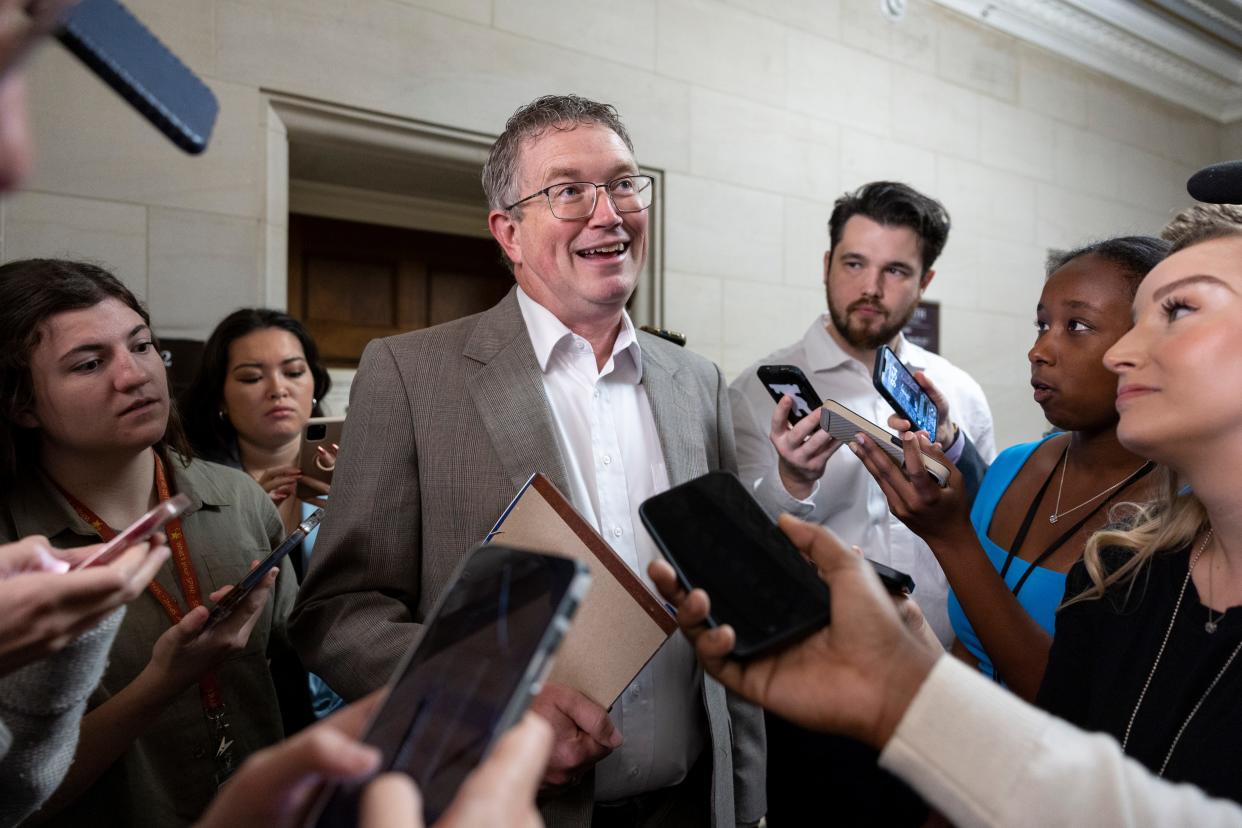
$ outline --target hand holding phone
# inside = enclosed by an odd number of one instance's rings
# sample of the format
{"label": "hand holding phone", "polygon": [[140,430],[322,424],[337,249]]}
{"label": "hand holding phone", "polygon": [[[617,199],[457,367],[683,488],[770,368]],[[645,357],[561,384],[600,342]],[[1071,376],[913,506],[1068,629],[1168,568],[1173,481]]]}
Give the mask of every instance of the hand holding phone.
{"label": "hand holding phone", "polygon": [[[830,607],[828,588],[795,547],[734,475],[720,471],[708,473],[646,500],[639,508],[641,521],[675,570],[684,589],[704,588],[712,600],[709,627],[728,623],[737,634],[732,657],[745,660],[779,649],[829,623]],[[913,592],[914,580],[890,567],[875,566],[890,592]]]}
{"label": "hand holding phone", "polygon": [[[451,804],[468,775],[483,761],[498,738],[520,718],[550,669],[551,660],[591,579],[585,565],[571,559],[511,549],[493,543],[472,552],[423,624],[421,634],[391,678],[389,695],[366,729],[365,741],[381,750],[380,772],[399,771],[413,778],[421,794],[426,824],[433,824]],[[308,825],[351,826],[358,824],[358,805],[365,779],[327,788],[312,810]]]}
{"label": "hand holding phone", "polygon": [[178,493],[166,501],[161,502],[108,542],[75,564],[71,569],[78,570],[95,565],[101,565],[109,563],[131,546],[146,540],[159,531],[169,522],[183,513],[192,503],[184,493]]}
{"label": "hand holding phone", "polygon": [[308,419],[304,427],[299,464],[302,475],[297,484],[297,497],[305,501],[313,501],[326,495],[331,484],[344,427],[345,417],[321,417]]}
{"label": "hand holding phone", "polygon": [[912,429],[925,431],[935,441],[941,413],[931,397],[887,344],[877,350],[873,375],[873,386],[898,414],[912,424]]}
{"label": "hand holding phone", "polygon": [[[835,438],[844,443],[854,443],[857,434],[862,433],[870,437],[874,444],[884,451],[900,469],[904,469],[905,458],[902,441],[878,425],[833,400],[828,400],[821,411],[822,426]],[[951,470],[945,463],[925,452],[919,452],[919,456],[927,473],[941,488],[948,485]]]}
{"label": "hand holding phone", "polygon": [[789,414],[789,425],[796,425],[805,417],[815,412],[822,404],[821,399],[801,369],[793,365],[761,365],[757,370],[758,377],[775,402],[779,403],[784,395],[793,398],[794,405]]}
{"label": "hand holding phone", "polygon": [[300,523],[297,527],[270,555],[257,565],[215,605],[201,631],[206,632],[229,617],[241,602],[257,587],[262,583],[265,575],[291,552],[299,546],[305,538],[321,521],[324,510],[320,507]]}

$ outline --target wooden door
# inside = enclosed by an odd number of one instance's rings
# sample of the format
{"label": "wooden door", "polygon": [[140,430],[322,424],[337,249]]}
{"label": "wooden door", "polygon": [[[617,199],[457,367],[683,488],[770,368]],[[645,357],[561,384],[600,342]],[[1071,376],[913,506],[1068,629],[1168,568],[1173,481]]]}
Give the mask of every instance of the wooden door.
{"label": "wooden door", "polygon": [[501,299],[514,283],[498,248],[492,240],[290,214],[288,301],[289,313],[305,323],[316,340],[326,365],[355,368],[365,346],[372,339],[442,323],[487,309]]}

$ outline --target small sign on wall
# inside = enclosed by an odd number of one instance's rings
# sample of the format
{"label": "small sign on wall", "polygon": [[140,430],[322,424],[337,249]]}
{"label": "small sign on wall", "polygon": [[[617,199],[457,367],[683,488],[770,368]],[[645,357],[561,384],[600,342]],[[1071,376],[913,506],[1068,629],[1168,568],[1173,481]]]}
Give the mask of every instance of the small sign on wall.
{"label": "small sign on wall", "polygon": [[939,303],[935,301],[920,301],[912,317],[903,330],[904,336],[910,341],[922,348],[934,353],[939,353],[940,311]]}

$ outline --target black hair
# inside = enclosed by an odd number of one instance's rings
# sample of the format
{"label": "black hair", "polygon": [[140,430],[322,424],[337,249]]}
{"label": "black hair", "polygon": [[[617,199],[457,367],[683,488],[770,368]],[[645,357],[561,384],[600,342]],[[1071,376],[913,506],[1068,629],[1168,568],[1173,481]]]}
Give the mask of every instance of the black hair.
{"label": "black hair", "polygon": [[1094,255],[1120,267],[1127,279],[1132,298],[1136,293],[1143,278],[1170,253],[1170,242],[1152,236],[1136,235],[1111,238],[1091,243],[1067,252],[1050,255],[1046,265],[1046,273],[1048,277],[1072,261],[1083,256]]}
{"label": "black hair", "polygon": [[[0,492],[8,490],[24,468],[37,462],[39,438],[37,429],[20,427],[16,422],[19,416],[32,410],[35,404],[31,358],[42,337],[44,324],[52,317],[64,312],[92,307],[110,298],[118,300],[138,314],[146,325],[150,326],[150,315],[130,290],[119,280],[105,269],[89,263],[54,259],[27,259],[10,262],[0,267]],[[166,431],[154,448],[169,459],[167,449],[174,449],[187,463],[192,455],[175,406],[170,398]],[[158,340],[152,331],[152,338],[158,349]]]}
{"label": "black hair", "polygon": [[311,416],[321,416],[320,402],[327,394],[331,383],[327,369],[321,362],[317,345],[307,329],[300,321],[281,311],[261,308],[242,308],[228,315],[215,328],[205,344],[200,364],[194,380],[182,395],[186,432],[195,451],[209,460],[237,465],[239,461],[236,430],[227,418],[221,416],[224,386],[228,370],[229,350],[232,343],[253,332],[273,328],[287,331],[299,340],[312,375],[314,403]]}
{"label": "black hair", "polygon": [[924,195],[903,183],[883,181],[869,183],[837,199],[828,223],[830,238],[830,255],[839,243],[846,223],[855,215],[862,215],[886,227],[908,227],[918,235],[924,274],[931,269],[947,242],[951,222],[949,213],[939,201]]}

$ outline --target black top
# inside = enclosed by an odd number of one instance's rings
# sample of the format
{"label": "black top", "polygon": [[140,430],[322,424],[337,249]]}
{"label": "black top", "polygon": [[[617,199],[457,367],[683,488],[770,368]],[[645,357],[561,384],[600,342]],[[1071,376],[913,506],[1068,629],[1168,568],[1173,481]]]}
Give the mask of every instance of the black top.
{"label": "black top", "polygon": [[[1085,729],[1108,732],[1120,742],[1143,687],[1151,672],[1187,572],[1189,549],[1155,556],[1143,572],[1131,581],[1112,587],[1104,598],[1076,603],[1059,611],[1049,663],[1036,701],[1041,707]],[[1170,638],[1132,729],[1126,753],[1157,772],[1183,723],[1242,638],[1242,607],[1227,612],[1212,635],[1204,630],[1208,615],[1192,580],[1188,584]],[[1242,777],[1238,764],[1242,733],[1242,657],[1240,653],[1202,704],[1178,742],[1164,775],[1168,780],[1192,783],[1214,796],[1242,801]],[[1065,595],[1067,600],[1092,584],[1081,561],[1069,573]],[[1103,562],[1111,572],[1129,553],[1104,549]]]}

